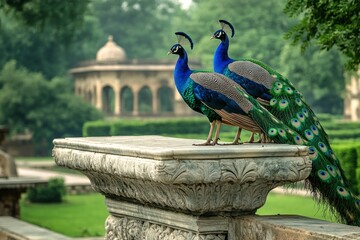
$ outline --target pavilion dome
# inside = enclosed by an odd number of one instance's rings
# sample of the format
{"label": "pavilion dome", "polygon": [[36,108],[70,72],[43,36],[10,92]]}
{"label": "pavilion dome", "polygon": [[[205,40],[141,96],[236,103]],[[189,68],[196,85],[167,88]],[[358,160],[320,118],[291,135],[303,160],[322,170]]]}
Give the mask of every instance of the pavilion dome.
{"label": "pavilion dome", "polygon": [[101,48],[98,51],[96,57],[96,61],[104,62],[111,61],[125,61],[126,59],[126,54],[123,48],[119,46],[113,41],[113,37],[109,35],[107,43]]}

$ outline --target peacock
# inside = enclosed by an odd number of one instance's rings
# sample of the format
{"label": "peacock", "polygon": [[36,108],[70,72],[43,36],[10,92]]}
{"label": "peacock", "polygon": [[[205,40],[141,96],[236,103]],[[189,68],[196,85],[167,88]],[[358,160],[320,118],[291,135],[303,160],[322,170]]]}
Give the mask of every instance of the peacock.
{"label": "peacock", "polygon": [[[233,26],[228,22],[224,20],[219,20],[223,28],[216,31],[212,37],[221,40],[221,41],[214,54],[214,71],[223,74],[237,84],[241,85],[245,92],[237,87],[239,94],[243,96],[252,104],[252,108],[246,112],[255,121],[271,140],[275,142],[283,142],[278,139],[273,139],[272,135],[280,136],[285,135],[286,143],[293,144],[299,144],[309,146],[310,157],[313,166],[311,174],[307,180],[307,185],[312,191],[315,198],[323,203],[328,203],[331,210],[336,210],[342,221],[348,224],[360,226],[360,200],[350,191],[350,187],[338,160],[331,148],[328,136],[319,121],[316,115],[305,101],[302,94],[297,90],[289,80],[271,68],[260,61],[248,58],[232,59],[228,56],[229,40],[225,30],[230,29],[232,38],[235,32]],[[259,111],[268,113],[273,117],[265,119],[262,114],[257,114]],[[288,134],[293,132],[297,133],[295,137],[294,136],[289,138]],[[285,126],[279,126],[279,121]],[[269,121],[269,119],[276,120],[278,121]]]}
{"label": "peacock", "polygon": [[[200,86],[194,82],[193,78],[206,77],[223,77],[222,75],[214,73],[191,70],[188,65],[188,58],[187,53],[183,47],[180,43],[184,41],[185,38],[190,44],[190,48],[193,49],[193,42],[187,34],[183,32],[176,32],[175,34],[178,39],[178,43],[172,46],[168,54],[175,54],[179,56],[175,66],[174,73],[174,78],[176,87],[178,91],[187,105],[193,110],[206,116],[210,123],[210,128],[209,133],[207,139],[204,143],[195,145],[216,145],[218,142],[220,133],[221,125],[223,121],[221,117],[213,110],[209,108],[198,99],[198,95],[201,93]],[[241,129],[238,129],[237,133],[232,144],[236,144],[240,138]],[[214,139],[212,142],[212,137],[215,126],[216,126],[216,130]]]}

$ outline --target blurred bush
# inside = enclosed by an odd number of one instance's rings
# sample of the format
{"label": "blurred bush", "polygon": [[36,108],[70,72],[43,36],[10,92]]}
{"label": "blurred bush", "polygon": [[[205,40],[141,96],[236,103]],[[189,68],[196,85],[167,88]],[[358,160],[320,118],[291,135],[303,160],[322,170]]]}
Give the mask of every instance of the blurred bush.
{"label": "blurred bush", "polygon": [[46,186],[40,186],[28,189],[27,194],[27,198],[30,202],[35,203],[59,203],[63,201],[63,198],[66,193],[66,190],[63,178],[51,178]]}

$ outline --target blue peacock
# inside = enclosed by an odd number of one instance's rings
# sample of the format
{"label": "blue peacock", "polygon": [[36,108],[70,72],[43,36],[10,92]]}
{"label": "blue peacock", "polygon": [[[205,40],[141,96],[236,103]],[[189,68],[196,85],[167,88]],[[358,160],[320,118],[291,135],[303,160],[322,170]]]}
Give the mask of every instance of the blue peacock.
{"label": "blue peacock", "polygon": [[[193,49],[193,43],[190,37],[185,32],[177,32],[175,33],[178,38],[178,43],[172,46],[168,54],[175,54],[179,56],[174,69],[174,78],[176,87],[183,99],[191,109],[204,115],[207,117],[210,123],[210,128],[208,137],[205,143],[198,145],[216,145],[219,139],[221,123],[223,123],[234,126],[238,126],[236,117],[239,113],[230,113],[235,116],[220,117],[217,110],[210,109],[210,108],[198,99],[202,98],[206,98],[211,101],[212,96],[205,91],[207,90],[193,80],[195,79],[208,79],[209,81],[217,81],[218,79],[225,78],[223,75],[211,72],[191,70],[188,65],[188,57],[186,51],[180,43],[184,41],[185,38],[190,44],[190,48]],[[250,125],[245,127],[246,129],[253,132],[261,132],[260,128]],[[232,144],[236,144],[240,137],[241,128],[239,128]],[[212,134],[216,124],[216,132],[213,142],[212,139]],[[240,121],[249,121],[245,115]]]}
{"label": "blue peacock", "polygon": [[259,122],[263,121],[253,112],[248,111],[252,119],[258,123],[269,138],[276,142],[280,142],[270,137],[273,135],[281,135],[288,131],[297,133],[294,138],[290,138],[286,135],[287,143],[292,144],[300,144],[309,146],[310,158],[312,161],[313,168],[307,182],[314,195],[320,202],[327,203],[331,210],[335,210],[343,222],[353,225],[360,225],[360,200],[350,191],[350,187],[338,160],[331,148],[328,136],[324,130],[315,114],[305,101],[302,95],[293,85],[290,81],[270,67],[257,60],[246,58],[233,59],[228,56],[229,40],[228,36],[225,30],[230,30],[232,38],[235,32],[233,26],[228,22],[224,20],[220,20],[222,28],[214,33],[212,37],[221,41],[214,54],[214,71],[223,74],[241,86],[249,97],[255,109],[266,108],[271,115],[287,127],[276,127],[269,124],[263,124]]}

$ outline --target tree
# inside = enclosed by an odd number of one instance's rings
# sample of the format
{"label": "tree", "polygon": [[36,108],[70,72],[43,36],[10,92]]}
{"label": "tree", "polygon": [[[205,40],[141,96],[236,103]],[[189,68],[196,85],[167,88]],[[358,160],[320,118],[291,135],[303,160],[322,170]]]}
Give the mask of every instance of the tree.
{"label": "tree", "polygon": [[179,13],[183,12],[179,4],[172,0],[126,0],[122,1],[114,0],[105,0],[101,1],[95,1],[90,7],[99,19],[100,25],[106,35],[113,35],[116,42],[125,49],[129,59],[134,58],[148,58],[153,59],[158,57],[162,58],[166,57],[166,52],[168,49],[164,49],[164,45],[168,44],[168,36],[170,36],[172,19]]}
{"label": "tree", "polygon": [[310,44],[312,40],[316,40],[317,44],[323,49],[328,50],[336,46],[348,59],[346,65],[350,69],[357,69],[360,63],[360,6],[360,1],[354,0],[340,0],[336,1],[330,0],[320,0],[316,1],[308,0],[288,0],[288,1],[285,7],[285,12],[292,17],[297,16],[301,16],[301,21],[289,30],[287,34],[287,38],[292,38],[295,44],[301,42],[302,49],[304,49]]}
{"label": "tree", "polygon": [[49,0],[20,0],[14,1],[0,0],[0,53],[0,67],[11,59],[15,59],[20,65],[25,67],[31,71],[40,72],[48,79],[58,75],[64,75],[70,66],[85,58],[94,56],[94,44],[98,42],[100,35],[103,35],[95,20],[88,11],[88,6],[89,0],[75,1]]}
{"label": "tree", "polygon": [[101,118],[101,113],[89,104],[78,97],[74,96],[65,78],[55,78],[50,81],[45,79],[41,74],[30,72],[22,67],[17,67],[15,61],[11,61],[6,63],[0,73],[0,89],[1,93],[0,98],[0,122],[9,126],[13,133],[20,133],[27,129],[31,131],[35,144],[39,144],[45,141],[50,146],[53,139],[56,138],[70,136],[81,136],[83,123],[87,121],[96,120]]}
{"label": "tree", "polygon": [[328,52],[319,51],[319,47],[312,46],[307,48],[302,54],[299,49],[294,49],[290,44],[286,44],[282,50],[279,61],[282,66],[282,74],[289,77],[296,87],[301,90],[307,103],[310,105],[315,112],[323,112],[338,114],[342,114],[343,110],[343,102],[341,93],[344,89],[344,85],[343,66],[339,54],[339,52],[333,49]]}

